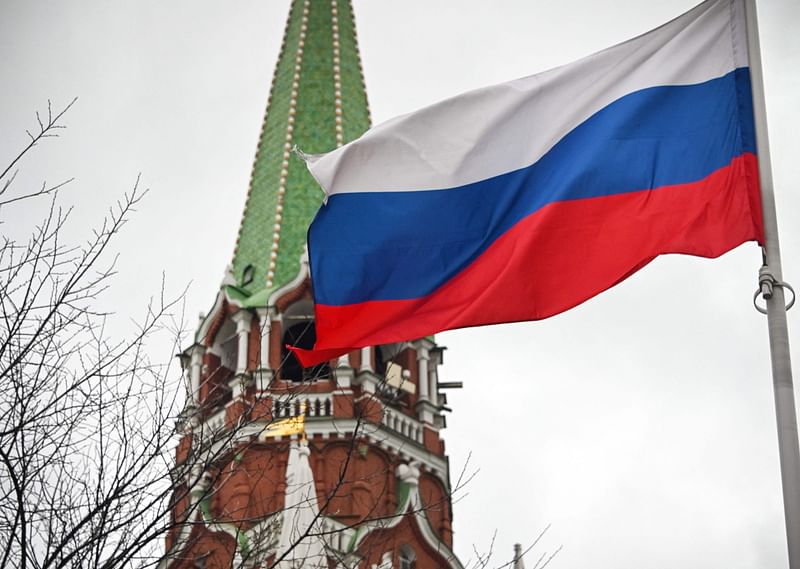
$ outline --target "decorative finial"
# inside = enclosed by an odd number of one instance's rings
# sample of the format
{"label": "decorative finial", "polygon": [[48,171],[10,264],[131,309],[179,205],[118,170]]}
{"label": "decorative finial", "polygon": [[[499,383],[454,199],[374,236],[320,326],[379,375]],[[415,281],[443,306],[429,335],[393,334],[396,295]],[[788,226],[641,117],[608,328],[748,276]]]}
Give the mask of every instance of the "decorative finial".
{"label": "decorative finial", "polygon": [[521,544],[514,544],[514,553],[513,564],[512,569],[525,569],[524,562],[522,558],[523,557],[523,553]]}
{"label": "decorative finial", "polygon": [[396,475],[400,480],[402,482],[414,486],[418,486],[420,474],[419,462],[413,461],[406,464],[402,464],[397,467]]}
{"label": "decorative finial", "polygon": [[222,286],[231,285],[236,285],[236,280],[233,271],[233,267],[230,263],[226,268],[224,277],[222,281]]}

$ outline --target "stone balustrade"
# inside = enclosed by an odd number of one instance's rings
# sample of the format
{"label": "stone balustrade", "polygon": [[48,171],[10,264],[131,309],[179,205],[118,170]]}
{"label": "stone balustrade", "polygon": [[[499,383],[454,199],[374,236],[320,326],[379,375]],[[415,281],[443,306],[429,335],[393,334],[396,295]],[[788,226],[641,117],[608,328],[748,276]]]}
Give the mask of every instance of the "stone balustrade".
{"label": "stone balustrade", "polygon": [[404,413],[387,408],[384,412],[382,420],[382,424],[392,430],[421,444],[423,443],[423,426],[419,421],[404,414]]}

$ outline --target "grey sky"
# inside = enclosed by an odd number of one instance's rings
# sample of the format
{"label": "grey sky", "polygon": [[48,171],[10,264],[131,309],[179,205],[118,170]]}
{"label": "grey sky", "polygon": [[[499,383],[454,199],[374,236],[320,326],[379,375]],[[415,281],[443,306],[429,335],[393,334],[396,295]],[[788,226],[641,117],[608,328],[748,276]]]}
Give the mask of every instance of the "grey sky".
{"label": "grey sky", "polygon": [[[761,256],[754,244],[746,244],[718,260],[662,257],[621,285],[566,314],[541,322],[450,332],[438,337],[448,349],[441,379],[465,381],[465,390],[448,393],[451,408],[446,435],[454,478],[472,452],[469,470],[480,469],[455,507],[456,551],[467,560],[474,545],[484,550],[497,529],[495,561],[507,561],[514,541],[529,542],[549,523],[553,525],[538,552],[565,545],[553,568],[781,568],[787,565],[765,320],[750,305]],[[33,112],[44,108],[49,97],[57,108],[79,95],[61,140],[47,142],[21,169],[19,188],[76,176],[61,202],[76,205],[69,236],[80,240],[140,172],[151,192],[116,244],[121,255],[116,283],[102,301],[120,315],[114,329],[123,332],[159,287],[162,270],[172,292],[193,281],[187,300],[190,314],[209,308],[231,255],[289,0],[107,2],[97,0],[45,2],[3,1],[0,5],[0,125],[0,158],[10,157],[25,141],[24,129],[34,126]],[[543,71],[646,31],[692,7],[693,0],[421,1],[354,0],[368,93],[376,123],[471,88]],[[786,279],[800,286],[799,157],[800,95],[800,5],[789,0],[759,2],[773,163]],[[38,217],[41,209],[28,205],[4,212],[4,232],[16,233]],[[797,309],[789,317],[795,363],[800,360]]]}

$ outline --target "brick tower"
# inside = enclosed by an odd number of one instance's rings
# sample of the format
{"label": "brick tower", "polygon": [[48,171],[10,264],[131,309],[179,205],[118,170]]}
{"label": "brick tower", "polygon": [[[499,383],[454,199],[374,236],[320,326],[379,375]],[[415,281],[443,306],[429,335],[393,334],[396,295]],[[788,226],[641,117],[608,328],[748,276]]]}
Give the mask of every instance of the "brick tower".
{"label": "brick tower", "polygon": [[[360,135],[371,124],[350,0],[293,0],[275,73],[235,251],[211,311],[200,319],[194,343],[182,353],[187,389],[187,405],[180,423],[173,514],[175,525],[168,535],[163,566],[171,568],[262,567],[456,569],[463,567],[452,552],[450,471],[440,432],[444,427],[445,399],[436,375],[444,351],[430,338],[362,349],[305,371],[285,348],[286,343],[309,347],[314,343],[313,307],[305,245],[306,230],[324,195],[292,150],[295,145],[309,154],[328,151]],[[286,423],[303,427],[286,431]]]}

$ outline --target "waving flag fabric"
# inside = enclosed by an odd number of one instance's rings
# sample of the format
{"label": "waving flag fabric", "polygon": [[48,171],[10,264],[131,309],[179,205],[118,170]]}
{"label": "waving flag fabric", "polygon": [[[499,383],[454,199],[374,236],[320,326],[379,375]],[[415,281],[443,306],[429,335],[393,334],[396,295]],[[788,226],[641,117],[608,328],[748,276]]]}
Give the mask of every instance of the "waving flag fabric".
{"label": "waving flag fabric", "polygon": [[631,275],[659,255],[673,252],[714,258],[748,240],[763,240],[744,12],[741,0],[710,0],[658,29],[569,65],[518,80],[470,92],[375,127],[356,140],[328,154],[307,157],[308,167],[328,196],[309,230],[309,250],[315,303],[317,340],[314,351],[296,353],[307,366],[357,347],[407,340],[458,327],[546,318],[574,307]]}

